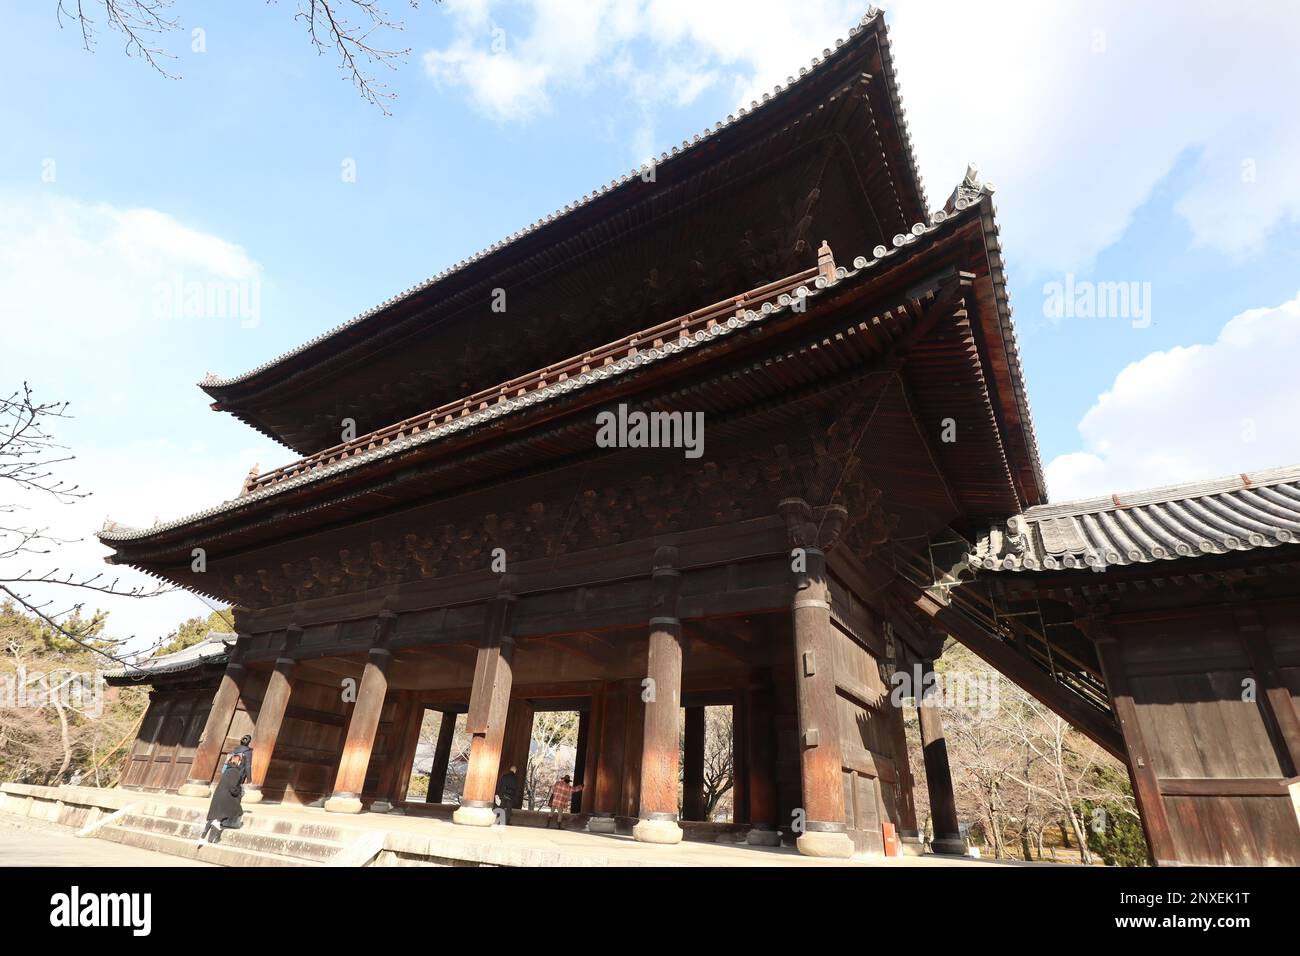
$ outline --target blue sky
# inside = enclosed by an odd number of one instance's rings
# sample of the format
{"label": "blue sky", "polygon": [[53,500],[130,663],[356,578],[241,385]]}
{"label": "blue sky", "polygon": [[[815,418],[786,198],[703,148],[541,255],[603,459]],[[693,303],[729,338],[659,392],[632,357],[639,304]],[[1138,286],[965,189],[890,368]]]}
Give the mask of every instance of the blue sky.
{"label": "blue sky", "polygon": [[[312,50],[292,3],[176,1],[170,80],[122,53],[119,38],[102,29],[95,53],[86,53],[74,28],[58,29],[51,2],[16,4],[6,12],[6,55],[0,62],[0,368],[6,389],[25,379],[44,397],[70,400],[75,418],[58,432],[79,458],[68,468],[95,496],[66,508],[29,500],[29,521],[83,539],[107,518],[142,526],[231,498],[253,462],[272,468],[293,456],[209,408],[195,384],[206,371],[238,374],[386,299],[603,184],[711,124],[808,63],[863,15],[866,4],[837,0],[800,3],[662,0],[427,0],[417,9],[389,0],[406,29],[385,42],[412,50],[396,71],[376,70],[396,96],[388,116],[358,97],[330,57]],[[986,3],[904,0],[885,5],[907,117],[932,205],[939,206],[972,160],[996,192],[1031,403],[1053,500],[1300,462],[1300,389],[1293,371],[1300,338],[1300,57],[1300,13],[1294,3]],[[241,283],[258,294],[256,320],[159,312],[159,287],[173,280]],[[1132,282],[1149,316],[1053,317],[1046,305],[1051,285]],[[204,607],[189,594],[149,602],[107,601],[117,633],[156,634]],[[103,549],[89,540],[60,550],[61,566],[97,570]],[[868,250],[835,250],[845,261]]]}

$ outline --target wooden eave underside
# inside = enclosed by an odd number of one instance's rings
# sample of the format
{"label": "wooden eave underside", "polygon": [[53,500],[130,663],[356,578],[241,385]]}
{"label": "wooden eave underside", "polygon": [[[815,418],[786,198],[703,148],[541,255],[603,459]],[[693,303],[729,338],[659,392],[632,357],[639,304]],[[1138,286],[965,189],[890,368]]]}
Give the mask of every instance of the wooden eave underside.
{"label": "wooden eave underside", "polygon": [[[824,291],[804,316],[786,312],[776,321],[561,400],[506,416],[491,424],[310,483],[217,515],[134,541],[108,542],[119,551],[114,562],[136,565],[170,578],[166,568],[188,568],[191,547],[205,546],[211,559],[234,555],[263,543],[352,524],[378,514],[547,470],[603,453],[593,449],[594,410],[616,399],[647,410],[704,411],[711,441],[735,432],[778,428],[804,409],[852,396],[876,395],[867,454],[873,479],[895,512],[907,518],[900,533],[919,533],[975,515],[1013,513],[1017,506],[983,373],[975,329],[984,319],[969,309],[988,277],[966,274],[959,298],[913,342],[909,333],[940,291],[959,282],[954,268],[980,228],[975,219],[922,255],[904,259],[866,283]],[[938,440],[943,417],[957,416],[962,440],[950,445]]]}
{"label": "wooden eave underside", "polygon": [[1064,601],[1078,608],[1101,607],[1116,601],[1138,600],[1186,602],[1188,590],[1194,590],[1209,595],[1234,589],[1248,590],[1252,582],[1268,585],[1280,575],[1300,575],[1300,545],[1292,544],[1266,550],[1245,551],[1107,568],[1103,573],[1089,569],[1062,569],[1058,571],[982,572],[977,579],[992,591],[1011,599],[1026,600],[1038,597]]}

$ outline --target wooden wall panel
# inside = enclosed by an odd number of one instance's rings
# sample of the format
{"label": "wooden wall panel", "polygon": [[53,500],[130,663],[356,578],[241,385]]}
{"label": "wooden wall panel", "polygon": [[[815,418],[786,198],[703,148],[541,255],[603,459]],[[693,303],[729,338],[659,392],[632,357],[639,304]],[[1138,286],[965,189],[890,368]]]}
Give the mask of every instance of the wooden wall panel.
{"label": "wooden wall panel", "polygon": [[[1158,860],[1201,865],[1300,865],[1300,818],[1287,786],[1295,781],[1295,760],[1287,740],[1287,726],[1294,727],[1294,712],[1279,714],[1277,708],[1295,707],[1298,687],[1300,638],[1294,615],[1282,614],[1276,604],[1207,606],[1202,613],[1144,617],[1139,613],[1122,617],[1100,645],[1114,694],[1131,696],[1131,720],[1122,721],[1127,746],[1139,761],[1133,772],[1145,779],[1142,810]],[[1270,660],[1277,662],[1278,692],[1270,699],[1267,672]],[[1122,718],[1127,704],[1116,700]]]}
{"label": "wooden wall panel", "polygon": [[893,761],[898,740],[894,724],[897,714],[892,712],[887,688],[878,656],[867,645],[859,640],[868,619],[859,604],[856,635],[850,636],[836,619],[833,639],[835,680],[838,694],[839,731],[843,765],[847,824],[857,853],[883,854],[882,814],[901,829],[896,789],[901,782]]}
{"label": "wooden wall panel", "polygon": [[264,786],[266,799],[297,803],[311,802],[331,792],[346,733],[348,705],[343,702],[339,687],[298,681],[294,686]]}
{"label": "wooden wall panel", "polygon": [[163,689],[154,691],[121,778],[121,785],[130,788],[174,791],[186,782],[214,694],[213,688],[173,690]]}

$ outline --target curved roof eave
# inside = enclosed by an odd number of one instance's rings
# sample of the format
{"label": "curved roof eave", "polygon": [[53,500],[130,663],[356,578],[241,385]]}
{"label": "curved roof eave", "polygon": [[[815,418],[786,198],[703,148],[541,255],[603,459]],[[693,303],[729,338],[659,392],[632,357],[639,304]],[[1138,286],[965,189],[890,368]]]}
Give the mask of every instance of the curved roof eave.
{"label": "curved roof eave", "polygon": [[[228,389],[248,383],[308,352],[321,347],[343,333],[423,293],[472,266],[510,249],[521,240],[560,223],[597,200],[607,197],[641,177],[644,168],[636,168],[573,202],[427,279],[267,362],[237,376],[221,377],[210,373],[197,385],[219,403]],[[776,86],[772,94],[764,94],[762,101],[752,101],[749,110],[742,106],[737,112],[661,155],[658,161],[664,163],[697,152],[721,132],[787,98],[811,77],[818,75],[850,49],[854,40],[874,29],[879,36],[885,83],[895,115],[899,137],[902,141],[907,174],[922,211],[928,208],[923,181],[917,166],[888,43],[888,27],[878,9],[872,6],[857,25],[850,30],[848,39],[836,39],[834,49],[826,48],[821,57],[814,57],[810,67],[801,68],[797,77],[788,77],[786,84]],[[268,434],[265,428],[258,427],[258,431]],[[267,435],[282,443],[277,436]]]}

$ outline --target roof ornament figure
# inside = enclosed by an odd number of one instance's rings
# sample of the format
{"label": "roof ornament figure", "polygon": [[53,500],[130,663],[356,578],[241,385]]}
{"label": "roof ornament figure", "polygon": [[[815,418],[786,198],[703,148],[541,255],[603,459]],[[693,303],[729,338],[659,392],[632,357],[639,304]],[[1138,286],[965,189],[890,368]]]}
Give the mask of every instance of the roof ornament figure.
{"label": "roof ornament figure", "polygon": [[945,213],[963,210],[980,200],[986,191],[991,191],[991,188],[980,182],[977,163],[971,162],[967,167],[965,175],[956,187],[944,206]]}
{"label": "roof ornament figure", "polygon": [[240,494],[241,497],[249,494],[254,487],[259,476],[259,471],[260,463],[255,463],[245,477]]}

